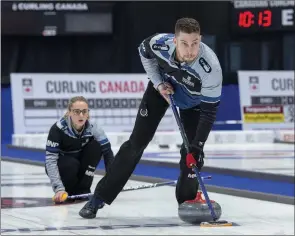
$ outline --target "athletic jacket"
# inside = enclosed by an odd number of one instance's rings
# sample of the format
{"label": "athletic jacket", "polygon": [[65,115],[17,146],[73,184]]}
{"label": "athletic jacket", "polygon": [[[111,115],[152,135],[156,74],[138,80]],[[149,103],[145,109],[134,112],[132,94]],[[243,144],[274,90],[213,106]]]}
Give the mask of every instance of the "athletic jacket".
{"label": "athletic jacket", "polygon": [[216,118],[216,114],[220,101],[222,86],[222,70],[218,59],[215,53],[205,44],[201,42],[198,56],[192,63],[188,64],[184,62],[179,64],[175,59],[175,45],[173,42],[174,34],[170,34],[160,33],[147,38],[141,43],[138,49],[143,66],[149,78],[156,89],[161,82],[169,82],[173,87],[175,92],[173,96],[176,106],[182,109],[200,107],[201,111],[199,125],[196,136],[195,142],[205,142]]}
{"label": "athletic jacket", "polygon": [[65,189],[60,178],[57,162],[61,155],[78,155],[82,151],[84,146],[94,138],[96,140],[100,143],[105,164],[107,170],[109,163],[114,157],[111,147],[111,145],[103,129],[95,124],[91,123],[88,120],[85,125],[86,125],[82,133],[79,135],[71,125],[70,117],[67,118],[63,117],[54,124],[52,126],[50,129],[46,145],[46,160],[45,162],[47,173],[49,177],[54,191],[56,192]]}

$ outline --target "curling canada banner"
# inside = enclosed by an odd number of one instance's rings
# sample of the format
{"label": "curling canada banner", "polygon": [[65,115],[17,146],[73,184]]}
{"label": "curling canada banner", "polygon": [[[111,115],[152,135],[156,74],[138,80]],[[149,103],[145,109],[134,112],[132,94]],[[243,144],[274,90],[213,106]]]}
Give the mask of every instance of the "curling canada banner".
{"label": "curling canada banner", "polygon": [[243,122],[243,129],[247,130],[272,129],[276,130],[281,129],[294,129],[294,71],[239,71],[238,76],[240,97],[241,115]]}
{"label": "curling canada banner", "polygon": [[[129,132],[133,129],[139,106],[143,95],[149,81],[145,74],[20,74],[16,73],[11,75],[12,99],[13,110],[14,130],[14,134],[39,133],[47,133],[52,125],[60,118],[64,115],[67,109],[69,99],[75,96],[83,96],[88,99],[91,120],[96,122],[107,132]],[[171,111],[168,109],[165,116],[159,126],[157,131],[175,131],[177,126],[171,126],[174,121]],[[148,116],[148,110],[140,110],[139,115]]]}

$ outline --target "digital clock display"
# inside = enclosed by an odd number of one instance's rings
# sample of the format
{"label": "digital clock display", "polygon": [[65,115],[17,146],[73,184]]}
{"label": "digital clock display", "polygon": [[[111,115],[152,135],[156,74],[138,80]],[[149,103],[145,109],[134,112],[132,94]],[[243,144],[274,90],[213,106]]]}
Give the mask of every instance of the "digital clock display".
{"label": "digital clock display", "polygon": [[249,28],[253,26],[254,25],[265,28],[267,27],[271,27],[273,24],[272,11],[270,10],[264,10],[256,13],[256,14],[251,11],[244,11],[239,13],[238,18],[238,23],[239,27],[244,28]]}
{"label": "digital clock display", "polygon": [[276,8],[268,7],[246,8],[235,9],[235,8],[232,9],[231,28],[232,32],[243,33],[251,32],[278,31],[295,31],[295,23],[294,25],[295,17],[295,10],[293,6],[289,7],[274,7]]}

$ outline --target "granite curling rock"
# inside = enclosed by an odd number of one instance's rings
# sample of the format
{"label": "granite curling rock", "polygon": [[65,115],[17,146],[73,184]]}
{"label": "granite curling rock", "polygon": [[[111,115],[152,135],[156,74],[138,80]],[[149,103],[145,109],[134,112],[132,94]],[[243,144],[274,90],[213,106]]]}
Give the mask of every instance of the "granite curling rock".
{"label": "granite curling rock", "polygon": [[[191,201],[187,201],[179,205],[178,210],[178,214],[180,219],[183,221],[187,223],[194,224],[199,224],[203,222],[206,222],[213,221],[213,219],[211,215],[211,212],[205,200],[193,200]],[[222,210],[220,205],[215,201],[210,200],[215,213],[217,220],[221,217],[222,214]]]}

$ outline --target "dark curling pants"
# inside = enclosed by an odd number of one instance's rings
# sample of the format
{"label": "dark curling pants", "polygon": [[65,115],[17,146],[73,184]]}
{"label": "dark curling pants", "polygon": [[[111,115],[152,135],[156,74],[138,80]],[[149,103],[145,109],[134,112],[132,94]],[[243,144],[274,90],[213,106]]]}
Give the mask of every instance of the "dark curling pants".
{"label": "dark curling pants", "polygon": [[[153,137],[161,120],[163,117],[169,105],[156,90],[150,81],[145,92],[138,110],[134,128],[129,138],[120,148],[113,162],[105,176],[98,183],[95,190],[95,196],[101,199],[107,204],[111,204],[123,188],[133,172],[137,164],[140,160],[145,149]],[[197,193],[198,185],[196,178],[191,177],[194,173],[192,170],[187,168],[185,163],[186,152],[182,146],[180,153],[181,153],[180,168],[180,173],[176,189],[176,197],[179,204],[187,200],[194,199]],[[199,116],[199,111],[196,109],[189,109],[187,110],[180,110],[180,114],[189,142],[191,142],[195,135]]]}
{"label": "dark curling pants", "polygon": [[65,188],[65,191],[70,195],[75,195],[79,194],[90,193],[90,189],[93,181],[94,176],[94,172],[102,157],[101,146],[96,140],[92,139],[88,144],[83,147],[82,152],[75,154],[68,154],[60,155],[58,161],[58,167],[61,179]]}

